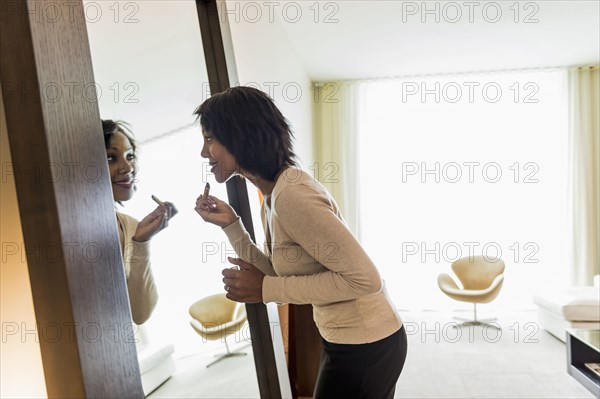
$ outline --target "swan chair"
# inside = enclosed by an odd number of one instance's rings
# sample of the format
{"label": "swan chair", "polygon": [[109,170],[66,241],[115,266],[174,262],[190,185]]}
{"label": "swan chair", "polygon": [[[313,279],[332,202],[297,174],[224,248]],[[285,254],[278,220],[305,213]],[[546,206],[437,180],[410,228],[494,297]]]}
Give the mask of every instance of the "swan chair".
{"label": "swan chair", "polygon": [[474,326],[481,325],[501,329],[497,324],[488,324],[496,318],[480,320],[477,317],[477,303],[489,303],[497,297],[503,284],[505,265],[501,259],[495,259],[489,260],[482,256],[474,256],[472,257],[464,257],[452,263],[451,267],[454,273],[462,285],[462,289],[458,287],[452,277],[447,274],[443,273],[438,276],[438,285],[442,292],[451,298],[460,301],[473,303],[474,315],[473,319],[455,318],[463,321],[463,323],[455,325],[454,328],[465,326]]}
{"label": "swan chair", "polygon": [[205,339],[212,340],[224,339],[226,349],[226,353],[221,355],[216,355],[218,358],[206,366],[209,367],[225,358],[237,356],[246,356],[247,354],[243,352],[231,352],[226,337],[239,331],[247,321],[247,317],[245,305],[229,300],[224,293],[222,294],[216,294],[202,299],[192,304],[189,309],[189,313],[192,318],[190,321],[192,328],[201,336]]}

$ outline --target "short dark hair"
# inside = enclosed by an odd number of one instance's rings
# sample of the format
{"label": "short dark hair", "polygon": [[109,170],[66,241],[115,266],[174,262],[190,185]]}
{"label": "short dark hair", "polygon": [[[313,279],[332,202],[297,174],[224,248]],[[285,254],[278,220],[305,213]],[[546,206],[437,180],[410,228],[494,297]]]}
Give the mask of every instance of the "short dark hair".
{"label": "short dark hair", "polygon": [[124,121],[119,120],[113,121],[115,120],[106,119],[108,120],[102,120],[102,125],[104,137],[105,147],[107,149],[110,147],[113,136],[118,132],[120,132],[126,136],[130,142],[134,154],[138,153],[137,152],[137,144],[134,138],[128,123]]}
{"label": "short dark hair", "polygon": [[288,122],[269,96],[260,90],[251,87],[237,86],[214,95],[202,103],[194,112],[203,128],[214,136],[236,159],[240,167],[269,181],[273,181],[284,166],[297,166],[293,149],[293,141],[294,137]]}

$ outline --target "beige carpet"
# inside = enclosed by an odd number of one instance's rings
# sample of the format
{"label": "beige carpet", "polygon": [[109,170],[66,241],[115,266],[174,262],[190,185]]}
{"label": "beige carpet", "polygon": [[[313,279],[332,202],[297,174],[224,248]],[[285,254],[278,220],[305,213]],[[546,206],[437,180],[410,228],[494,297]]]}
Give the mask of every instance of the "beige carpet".
{"label": "beige carpet", "polygon": [[[397,385],[396,398],[592,398],[595,397],[566,373],[566,351],[565,344],[544,331],[537,323],[535,312],[514,312],[496,315],[502,328],[500,337],[493,329],[484,330],[480,327],[464,328],[460,334],[451,327],[452,314],[433,312],[408,313],[401,312],[408,335],[409,347],[406,365]],[[208,369],[204,366],[212,359],[211,355],[196,355],[177,360],[178,372],[149,397],[153,399],[158,398],[259,398],[251,347],[246,347],[247,358],[228,358]],[[468,316],[464,313],[455,315]]]}
{"label": "beige carpet", "polygon": [[[401,314],[409,333],[409,348],[405,367],[397,385],[395,398],[594,398],[592,394],[586,390],[567,373],[565,344],[543,330],[537,323],[536,312],[515,312],[497,315],[502,331],[499,337],[494,329],[484,329],[480,327],[464,327],[460,336],[452,327],[452,315],[433,312],[424,312],[416,314]],[[464,313],[455,315],[468,316]]]}

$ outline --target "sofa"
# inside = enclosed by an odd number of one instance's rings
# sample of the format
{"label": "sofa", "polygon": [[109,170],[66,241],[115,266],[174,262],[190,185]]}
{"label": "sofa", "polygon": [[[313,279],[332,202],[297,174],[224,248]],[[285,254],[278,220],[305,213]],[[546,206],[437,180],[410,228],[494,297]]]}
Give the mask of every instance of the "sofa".
{"label": "sofa", "polygon": [[594,277],[594,285],[590,286],[570,287],[565,289],[541,292],[533,296],[534,302],[538,307],[538,322],[544,329],[565,343],[567,329],[600,329],[600,278],[598,275]]}
{"label": "sofa", "polygon": [[155,390],[175,373],[176,369],[173,357],[174,347],[172,344],[159,344],[151,342],[147,337],[144,326],[139,326],[136,334],[137,344],[136,342],[137,353],[143,389],[145,397]]}

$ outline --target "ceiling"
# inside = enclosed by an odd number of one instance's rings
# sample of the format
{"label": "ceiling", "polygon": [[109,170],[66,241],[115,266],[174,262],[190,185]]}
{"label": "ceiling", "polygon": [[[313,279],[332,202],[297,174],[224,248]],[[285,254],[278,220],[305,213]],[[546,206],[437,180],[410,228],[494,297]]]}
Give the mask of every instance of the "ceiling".
{"label": "ceiling", "polygon": [[[476,1],[438,2],[404,1],[365,1],[343,0],[339,1],[288,1],[273,9],[291,44],[310,77],[316,81],[339,80],[413,75],[595,64],[600,62],[600,1]],[[252,17],[251,10],[246,10],[245,15]],[[298,7],[302,8],[301,17],[297,12]]]}
{"label": "ceiling", "polygon": [[[270,57],[284,56],[274,44],[290,46],[310,78],[315,81],[342,80],[428,74],[591,64],[600,63],[600,0],[518,2],[518,23],[514,23],[516,0],[476,2],[470,23],[468,1],[446,2],[427,2],[426,7],[431,10],[438,4],[440,22],[435,22],[435,14],[422,15],[422,1],[398,1],[314,0],[274,1],[227,0],[230,20],[243,16],[251,23],[253,7],[260,7],[262,25],[250,23],[245,24],[245,44],[254,49],[258,46],[273,47],[268,58],[257,60],[255,66],[274,74],[279,64]],[[102,117],[129,121],[141,141],[187,126],[194,121],[193,110],[209,96],[208,81],[195,6],[192,0],[149,0],[136,3],[135,23],[115,22],[113,2],[86,2],[102,8],[102,18],[87,23],[95,77],[99,93],[99,103]],[[485,4],[498,4],[503,15],[496,19],[495,9]],[[124,7],[130,2],[121,2],[123,17],[132,11]],[[463,17],[453,24],[457,9]],[[270,41],[263,39],[270,35],[282,36]],[[269,6],[273,12],[273,23],[269,23]],[[527,16],[539,22],[524,23]],[[249,43],[259,37],[261,43]]]}

